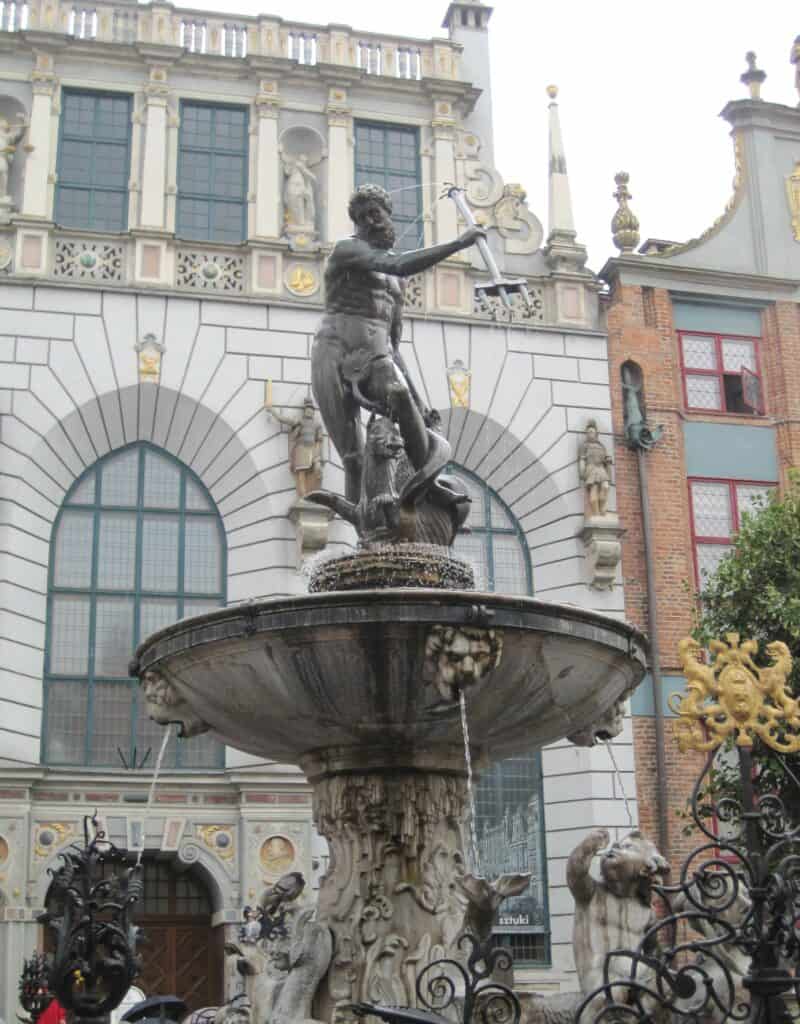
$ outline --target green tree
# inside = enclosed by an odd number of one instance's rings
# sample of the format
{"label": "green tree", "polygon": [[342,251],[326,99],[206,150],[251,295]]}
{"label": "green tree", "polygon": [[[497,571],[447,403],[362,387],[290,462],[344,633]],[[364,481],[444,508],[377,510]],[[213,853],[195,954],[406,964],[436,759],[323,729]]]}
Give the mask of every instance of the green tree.
{"label": "green tree", "polygon": [[780,640],[787,645],[795,661],[791,681],[795,694],[800,693],[800,473],[792,472],[788,488],[781,497],[775,492],[766,499],[757,500],[757,510],[753,513],[744,513],[738,534],[734,537],[732,549],[722,560],[714,574],[704,577],[699,595],[695,637],[706,646],[712,638],[723,638],[727,632],[738,632],[742,638],[756,639],[762,649],[769,641]]}
{"label": "green tree", "polygon": [[[793,656],[793,668],[789,682],[795,695],[800,694],[800,472],[793,471],[783,496],[776,492],[756,502],[756,511],[743,514],[739,531],[734,538],[731,551],[722,559],[715,572],[704,577],[697,598],[694,636],[706,648],[711,640],[733,632],[759,643],[758,663],[768,663],[764,649],[769,642],[779,640],[786,644]],[[785,760],[757,740],[752,751],[759,768],[756,789],[761,792],[779,790],[795,816],[800,810],[800,789],[797,782],[800,764],[797,755]],[[737,795],[739,790],[738,769],[718,757],[702,796],[716,800],[725,795]],[[688,818],[686,812],[679,812],[681,817]]]}

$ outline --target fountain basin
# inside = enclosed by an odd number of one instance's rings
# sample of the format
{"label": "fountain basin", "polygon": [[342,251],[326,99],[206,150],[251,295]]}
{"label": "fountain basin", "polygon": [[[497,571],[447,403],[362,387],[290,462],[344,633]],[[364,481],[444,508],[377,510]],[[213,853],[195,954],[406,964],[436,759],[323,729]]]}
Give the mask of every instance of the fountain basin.
{"label": "fountain basin", "polygon": [[418,589],[381,589],[317,594],[250,603],[183,620],[149,637],[138,647],[135,670],[143,680],[151,714],[160,722],[179,721],[188,735],[209,729],[228,744],[261,757],[295,763],[316,761],[315,753],[336,748],[337,770],[347,770],[347,750],[352,752],[355,768],[397,766],[405,751],[424,761],[426,749],[441,770],[452,759],[454,770],[463,742],[453,680],[465,688],[472,746],[491,760],[526,752],[586,728],[639,683],[645,672],[645,642],[640,633],[624,622],[576,607],[488,593]]}

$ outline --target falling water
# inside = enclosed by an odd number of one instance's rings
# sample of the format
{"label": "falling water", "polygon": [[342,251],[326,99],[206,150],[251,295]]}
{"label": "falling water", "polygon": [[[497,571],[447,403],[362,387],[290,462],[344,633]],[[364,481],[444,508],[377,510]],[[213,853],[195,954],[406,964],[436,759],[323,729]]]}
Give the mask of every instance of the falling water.
{"label": "falling water", "polygon": [[172,726],[167,726],[164,730],[164,734],[161,746],[155,763],[153,775],[144,812],[143,835],[142,833],[141,842],[136,861],[136,867],[140,867],[145,845],[145,834],[147,821],[151,812],[156,787],[164,755],[169,741],[172,735]]}
{"label": "falling water", "polygon": [[621,773],[614,754],[612,742],[606,739],[605,744],[613,766],[614,772],[624,803],[630,829],[634,828],[634,822],[630,806],[629,799],[626,792]]}
{"label": "falling water", "polygon": [[462,731],[464,739],[465,759],[467,770],[467,788],[469,808],[469,858],[471,871],[475,874],[479,874],[479,857],[476,826],[476,812],[473,782],[472,764],[466,708],[466,702],[464,690],[460,689],[459,695]]}

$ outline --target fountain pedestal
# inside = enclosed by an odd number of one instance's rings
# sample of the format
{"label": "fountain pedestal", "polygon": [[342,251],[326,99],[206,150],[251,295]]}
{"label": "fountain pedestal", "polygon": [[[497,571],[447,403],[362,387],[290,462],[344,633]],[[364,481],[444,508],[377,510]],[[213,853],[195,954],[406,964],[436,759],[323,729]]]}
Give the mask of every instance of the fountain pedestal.
{"label": "fountain pedestal", "polygon": [[326,1022],[355,1020],[346,1006],[359,1001],[415,1006],[415,978],[428,961],[453,953],[468,903],[458,881],[465,871],[464,844],[467,821],[467,771],[458,695],[465,692],[472,758],[494,760],[523,753],[588,727],[636,686],[644,672],[643,641],[626,623],[582,609],[487,593],[411,588],[322,593],[228,608],[177,623],[147,639],[138,649],[136,666],[151,716],[161,722],[180,722],[185,735],[210,730],[227,743],[260,756],[300,765],[313,789],[314,823],[331,847],[330,868],[320,887],[318,920],[333,932],[333,959],[315,997],[315,1018]]}
{"label": "fountain pedestal", "polygon": [[332,929],[334,953],[328,973],[316,994],[315,1017],[325,1021],[356,1021],[348,1005],[363,1000],[416,1007],[416,976],[427,963],[455,951],[455,942],[463,923],[465,902],[455,882],[464,873],[463,830],[467,815],[467,793],[463,749],[443,747],[413,750],[390,744],[374,749],[329,748],[303,758],[300,764],[313,787],[313,811],[316,828],[328,840],[331,861],[319,893],[318,920]]}

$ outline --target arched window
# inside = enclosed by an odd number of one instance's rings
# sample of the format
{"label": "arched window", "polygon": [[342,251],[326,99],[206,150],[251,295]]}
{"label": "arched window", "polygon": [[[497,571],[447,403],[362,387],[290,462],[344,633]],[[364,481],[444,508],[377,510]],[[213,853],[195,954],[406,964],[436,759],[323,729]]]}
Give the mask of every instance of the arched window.
{"label": "arched window", "polygon": [[[157,448],[141,442],[113,452],[84,473],[68,492],[55,524],[51,545],[45,675],[43,758],[46,763],[125,767],[152,767],[164,731],[144,715],[136,680],[128,676],[128,665],[139,640],[182,617],[200,614],[225,604],[225,539],[221,520],[207,490],[191,471]],[[223,745],[202,735],[187,741],[171,740],[164,763],[173,767],[213,767],[223,765]]]}
{"label": "arched window", "polygon": [[472,564],[475,574],[475,585],[478,590],[494,591],[499,593],[528,595],[532,593],[532,582],[529,556],[522,531],[510,511],[497,495],[475,476],[459,467],[452,466],[447,469],[448,474],[456,477],[471,499],[470,513],[467,522],[470,532],[458,536],[454,545],[456,553]]}
{"label": "arched window", "polygon": [[[504,873],[530,872],[533,876],[529,887],[522,895],[503,901],[494,938],[496,944],[509,947],[517,963],[549,963],[550,954],[541,753],[536,749],[528,754],[499,761],[483,772],[476,788],[476,823],[481,875],[494,878]],[[480,480],[460,467],[451,466],[447,473],[456,477],[472,500],[467,524],[471,532],[457,537],[454,551],[473,565],[477,589],[507,594],[531,595],[532,581],[529,556],[523,533],[510,511],[497,495]]]}

